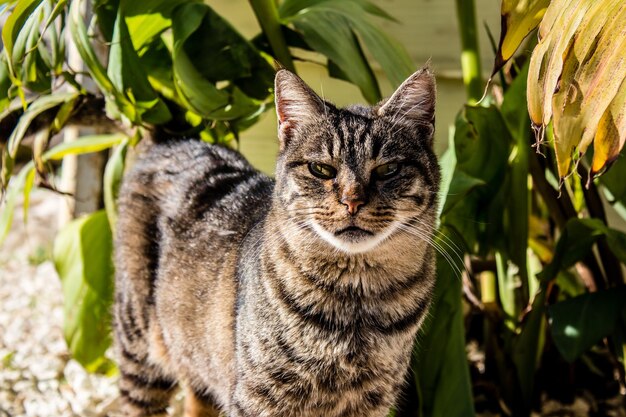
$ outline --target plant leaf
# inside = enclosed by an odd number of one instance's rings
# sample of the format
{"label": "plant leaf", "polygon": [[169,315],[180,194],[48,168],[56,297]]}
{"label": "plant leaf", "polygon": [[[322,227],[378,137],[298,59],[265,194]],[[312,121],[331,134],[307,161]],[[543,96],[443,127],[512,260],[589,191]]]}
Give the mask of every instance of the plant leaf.
{"label": "plant leaf", "polygon": [[[68,24],[74,43],[92,78],[106,98],[107,104],[107,110],[122,113],[131,121],[136,121],[137,118],[135,106],[115,87],[109,78],[102,64],[97,57],[91,45],[89,37],[80,10],[81,1],[86,0],[76,0],[71,2],[68,20]],[[111,114],[112,117],[118,117],[118,114]]]}
{"label": "plant leaf", "polygon": [[562,179],[569,173],[572,162],[585,152],[595,137],[600,126],[600,136],[604,139],[595,163],[594,174],[604,168],[610,158],[614,159],[625,139],[619,137],[619,128],[614,128],[612,118],[619,117],[620,108],[608,109],[614,100],[620,101],[619,89],[626,76],[626,59],[622,51],[626,48],[626,4],[619,0],[608,0],[600,2],[554,0],[547,9],[546,18],[551,17],[551,22],[542,22],[540,29],[541,40],[533,52],[528,79],[528,106],[532,121],[539,129],[538,141],[542,139],[543,131],[552,119],[554,127],[554,141],[559,175]]}
{"label": "plant leaf", "polygon": [[55,267],[61,278],[64,298],[64,334],[69,348],[74,358],[90,372],[109,372],[113,366],[103,355],[111,343],[110,319],[110,309],[113,299],[112,237],[105,210],[101,210],[73,221],[60,231],[54,242],[53,257]]}
{"label": "plant leaf", "polygon": [[503,0],[501,6],[501,32],[499,44],[492,72],[492,76],[498,72],[507,61],[511,58],[528,34],[538,26],[542,19],[551,0],[530,0],[521,2],[517,0]]}
{"label": "plant leaf", "polygon": [[626,312],[626,287],[620,287],[593,293],[589,293],[557,303],[549,307],[550,323],[552,337],[559,351],[568,362],[572,362],[597,343],[603,338],[610,335],[614,330],[620,315]]}
{"label": "plant leaf", "polygon": [[57,160],[61,160],[66,156],[72,154],[82,154],[102,151],[102,150],[110,148],[121,143],[128,138],[122,134],[103,134],[101,135],[94,135],[84,136],[72,142],[65,142],[58,145],[44,153],[43,158],[44,161]]}
{"label": "plant leaf", "polygon": [[[410,57],[402,45],[389,37],[375,25],[370,22],[367,15],[373,12],[368,2],[351,0],[338,2],[313,0],[286,1],[281,8],[281,16],[287,21],[293,21],[298,28],[298,21],[303,15],[321,13],[331,15],[342,16],[353,32],[358,35],[363,45],[378,62],[393,85],[400,85],[415,69]],[[315,49],[327,56],[341,68],[343,73],[350,77],[353,70],[337,61],[335,56],[329,55],[328,49],[319,49],[312,44]],[[331,41],[328,46],[334,46]],[[304,37],[309,41],[308,35]],[[347,46],[342,46],[343,51]],[[340,49],[337,53],[341,53]]]}
{"label": "plant leaf", "polygon": [[[7,148],[4,153],[5,158],[3,162],[10,165],[15,157],[19,146],[30,125],[35,118],[46,111],[61,105],[67,101],[75,99],[80,94],[77,92],[59,92],[40,97],[33,101],[22,115],[8,140]],[[6,185],[11,174],[10,169],[3,171],[2,184]]]}
{"label": "plant leaf", "polygon": [[[528,260],[527,255],[529,228],[529,210],[530,192],[528,187],[529,157],[531,136],[530,121],[527,110],[526,93],[528,66],[527,62],[505,93],[501,108],[503,119],[511,135],[515,141],[514,156],[510,161],[510,188],[515,191],[510,192],[505,204],[505,232],[507,236],[515,236],[515,239],[506,239],[506,251],[510,260],[517,266],[517,274],[522,283],[523,300],[527,300],[532,294],[528,289],[531,285],[529,281],[535,281],[534,276],[529,276],[527,269]],[[519,308],[526,308],[524,304]]]}
{"label": "plant leaf", "polygon": [[[285,23],[292,23],[298,31],[302,33],[306,41],[312,49],[326,56],[336,64],[352,83],[358,86],[365,99],[371,103],[381,100],[381,95],[378,83],[357,39],[349,20],[344,13],[331,7],[323,7],[319,6],[306,8],[291,16],[281,16]],[[326,1],[320,4],[325,5]]]}
{"label": "plant leaf", "polygon": [[15,42],[22,30],[25,23],[43,0],[20,0],[7,18],[2,29],[2,37],[4,49],[7,56],[10,68],[14,68],[13,53]]}
{"label": "plant leaf", "polygon": [[602,186],[603,193],[606,199],[623,219],[626,220],[626,181],[623,180],[626,176],[626,163],[624,163],[624,154],[626,153],[623,148],[621,152],[617,157],[615,162],[609,170],[599,177],[599,182]]}
{"label": "plant leaf", "polygon": [[[461,296],[462,283],[457,273],[458,268],[463,268],[461,258],[448,260],[437,253],[437,280],[429,316],[420,331],[414,353],[414,373],[419,381],[420,395],[424,416],[466,417],[475,415],[474,410],[471,383],[465,350],[465,334]],[[440,232],[447,236],[454,236],[452,231],[442,227]],[[463,245],[462,240],[455,240],[459,245]]]}
{"label": "plant leaf", "polygon": [[[81,154],[101,151],[126,141],[126,136],[121,134],[105,134],[101,135],[84,136],[72,142],[68,142],[58,145],[44,153],[41,159],[43,163],[53,160],[60,160],[65,156],[71,154]],[[14,177],[8,185],[8,190],[5,196],[5,202],[0,213],[0,245],[4,241],[10,229],[12,223],[15,204],[19,191],[23,189],[25,198],[24,209],[27,210],[28,206],[28,197],[33,183],[35,172],[35,166],[32,160],[20,170],[18,175]]]}
{"label": "plant leaf", "polygon": [[3,200],[4,202],[0,207],[2,209],[0,213],[0,246],[4,241],[8,234],[12,224],[15,206],[19,193],[24,187],[29,177],[34,170],[34,163],[31,161],[20,170],[19,174],[15,176],[9,184]]}
{"label": "plant leaf", "polygon": [[136,107],[138,115],[148,123],[159,124],[169,121],[172,117],[167,107],[160,99],[148,81],[145,71],[132,43],[124,17],[124,9],[120,5],[115,23],[109,57],[107,73],[116,89],[131,96]]}
{"label": "plant leaf", "polygon": [[243,94],[231,98],[227,91],[218,89],[214,84],[205,78],[195,66],[192,59],[185,51],[185,45],[188,40],[203,24],[206,16],[214,13],[207,5],[196,3],[188,3],[180,6],[175,9],[172,16],[172,25],[174,41],[172,56],[174,67],[174,77],[176,90],[180,98],[189,109],[206,118],[212,119],[231,120],[254,113],[258,107]]}
{"label": "plant leaf", "polygon": [[231,26],[226,20],[209,8],[206,12],[199,27],[185,40],[183,47],[185,54],[192,59],[194,66],[203,77],[214,84],[221,81],[232,81],[243,92],[250,97],[259,100],[266,100],[270,95],[273,87],[275,70],[253,45]]}
{"label": "plant leaf", "polygon": [[606,236],[611,250],[618,258],[621,262],[626,263],[626,235],[616,230],[608,228],[601,220],[588,218],[584,219],[573,218],[568,221],[557,243],[553,259],[543,270],[538,277],[543,281],[549,281],[555,278],[560,270],[571,267],[575,263],[583,258],[591,249],[594,243],[602,236]]}
{"label": "plant leaf", "polygon": [[[454,228],[465,241],[467,246],[473,250],[478,243],[482,246],[489,246],[489,237],[502,235],[493,227],[497,227],[502,223],[497,221],[495,215],[502,216],[504,201],[501,189],[506,178],[507,161],[510,150],[511,137],[498,109],[494,107],[479,107],[467,106],[457,117],[454,135],[454,149],[456,156],[456,166],[450,189],[463,190],[465,197],[461,199],[451,196],[444,206],[442,220],[448,227]],[[485,183],[481,185],[477,181],[467,182],[468,178],[477,179]]]}
{"label": "plant leaf", "polygon": [[124,171],[125,159],[128,147],[128,140],[124,140],[113,152],[106,165],[103,182],[104,200],[105,207],[111,229],[115,231],[115,227],[117,219],[117,200],[119,189]]}
{"label": "plant leaf", "polygon": [[148,48],[144,48],[160,34],[171,26],[171,14],[174,8],[181,4],[190,2],[187,0],[144,0],[140,2],[128,0],[121,0],[119,8],[124,10],[124,14],[128,28],[129,34],[135,49],[142,55]]}
{"label": "plant leaf", "polygon": [[592,164],[590,174],[592,177],[600,174],[617,159],[626,139],[626,77],[625,77],[616,95],[607,108],[599,121],[598,128],[594,140],[594,151]]}
{"label": "plant leaf", "polygon": [[[333,0],[287,0],[282,2],[279,9],[279,15],[284,18],[287,19],[308,8],[317,6],[326,3],[338,3]],[[352,3],[360,7],[368,13],[388,20],[398,22],[395,18],[389,14],[384,10],[368,0],[345,0],[341,3]]]}
{"label": "plant leaf", "polygon": [[512,352],[512,356],[520,386],[522,395],[526,404],[530,404],[532,397],[535,373],[540,360],[545,340],[545,306],[544,308],[546,294],[545,289],[542,288],[535,294],[530,312],[529,312],[520,334],[514,339]]}

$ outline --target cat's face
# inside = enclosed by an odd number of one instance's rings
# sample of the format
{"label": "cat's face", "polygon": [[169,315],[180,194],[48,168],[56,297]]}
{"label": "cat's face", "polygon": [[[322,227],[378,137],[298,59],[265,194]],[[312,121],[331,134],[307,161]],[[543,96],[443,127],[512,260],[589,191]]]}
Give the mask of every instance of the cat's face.
{"label": "cat's face", "polygon": [[[339,109],[321,99],[296,76],[283,70],[276,75],[276,101],[279,118],[279,133],[281,149],[277,167],[277,200],[287,212],[292,227],[309,230],[328,244],[346,253],[363,253],[377,248],[396,233],[415,231],[415,222],[423,218],[431,222],[436,210],[439,179],[439,170],[432,148],[434,113],[434,78],[428,70],[419,71],[409,78],[390,99],[372,108],[358,107]],[[430,230],[423,230],[425,236]]]}

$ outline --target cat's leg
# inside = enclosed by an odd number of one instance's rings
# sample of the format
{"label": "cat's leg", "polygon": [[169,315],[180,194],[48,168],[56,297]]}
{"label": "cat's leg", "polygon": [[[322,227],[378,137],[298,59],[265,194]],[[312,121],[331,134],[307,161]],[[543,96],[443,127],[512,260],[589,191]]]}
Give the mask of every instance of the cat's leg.
{"label": "cat's leg", "polygon": [[115,327],[118,364],[120,371],[119,389],[122,403],[122,414],[129,417],[159,417],[168,415],[166,410],[177,385],[176,381],[165,373],[162,368],[150,360],[147,336],[147,332],[139,327],[131,328],[136,323],[128,317],[123,317],[131,311],[123,307],[123,303],[117,303],[117,318]]}
{"label": "cat's leg", "polygon": [[215,402],[210,396],[197,393],[190,387],[185,387],[185,398],[184,417],[220,417],[220,412]]}

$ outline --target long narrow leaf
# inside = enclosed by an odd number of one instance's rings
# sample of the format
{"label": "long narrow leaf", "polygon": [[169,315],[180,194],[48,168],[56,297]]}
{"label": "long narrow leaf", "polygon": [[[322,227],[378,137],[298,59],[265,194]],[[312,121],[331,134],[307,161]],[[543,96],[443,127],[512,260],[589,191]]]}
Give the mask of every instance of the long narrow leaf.
{"label": "long narrow leaf", "polygon": [[122,134],[104,134],[102,135],[96,135],[84,136],[72,142],[65,142],[56,146],[45,153],[43,156],[44,161],[59,160],[70,154],[81,154],[97,152],[110,148],[123,142],[127,137]]}
{"label": "long narrow leaf", "polygon": [[103,182],[103,189],[105,208],[112,230],[115,230],[115,226],[117,221],[117,198],[124,170],[126,153],[128,148],[128,140],[125,140],[116,147],[107,163],[105,170]]}
{"label": "long narrow leaf", "polygon": [[107,74],[110,78],[117,91],[124,92],[130,94],[137,109],[137,113],[141,120],[156,124],[163,123],[171,119],[171,115],[167,107],[158,96],[149,83],[144,69],[131,40],[124,16],[124,11],[120,5],[114,27],[112,43],[110,50]]}
{"label": "long narrow leaf", "polygon": [[353,33],[349,23],[343,15],[310,9],[307,13],[300,14],[293,18],[292,22],[298,30],[302,32],[308,44],[315,50],[325,55],[339,66],[352,82],[358,86],[366,100],[373,103],[381,100],[381,95],[377,81],[372,70],[363,53],[356,37]]}
{"label": "long narrow leaf", "polygon": [[15,207],[19,193],[23,189],[27,179],[34,170],[34,164],[31,162],[22,168],[19,174],[13,178],[4,197],[4,203],[0,207],[0,245],[3,243],[7,236],[12,225]]}
{"label": "long narrow leaf", "polygon": [[102,64],[97,57],[95,52],[91,44],[81,13],[81,2],[86,0],[76,0],[71,3],[70,9],[68,25],[76,47],[88,70],[96,84],[107,99],[108,104],[113,103],[116,111],[120,112],[126,116],[129,120],[134,121],[137,119],[135,107],[126,98],[113,84],[109,78]]}
{"label": "long narrow leaf", "polygon": [[9,59],[9,65],[12,69],[14,66],[13,59],[13,51],[14,43],[22,29],[23,26],[26,21],[43,0],[23,0],[18,2],[12,13],[8,17],[2,29],[2,37],[4,48]]}

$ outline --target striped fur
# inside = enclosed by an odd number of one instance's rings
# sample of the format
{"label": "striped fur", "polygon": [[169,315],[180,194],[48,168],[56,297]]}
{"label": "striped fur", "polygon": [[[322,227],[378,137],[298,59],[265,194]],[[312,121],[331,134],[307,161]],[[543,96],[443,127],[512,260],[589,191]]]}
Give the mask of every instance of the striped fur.
{"label": "striped fur", "polygon": [[[298,77],[283,70],[277,74],[276,87],[280,148],[275,181],[256,171],[235,151],[190,140],[153,144],[144,149],[122,185],[116,241],[116,269],[115,335],[121,374],[120,390],[127,416],[165,416],[169,398],[178,384],[187,389],[186,416],[274,417],[384,417],[395,402],[405,376],[415,336],[427,311],[434,281],[434,256],[430,241],[435,224],[439,171],[432,149],[434,80],[428,69],[416,73],[388,100],[377,106],[339,109],[321,100]],[[308,166],[311,161],[334,166],[337,178],[323,179],[313,176]],[[382,181],[372,174],[377,166],[397,162],[401,168],[396,175]],[[355,214],[349,213],[347,201],[360,201]]]}

